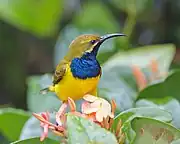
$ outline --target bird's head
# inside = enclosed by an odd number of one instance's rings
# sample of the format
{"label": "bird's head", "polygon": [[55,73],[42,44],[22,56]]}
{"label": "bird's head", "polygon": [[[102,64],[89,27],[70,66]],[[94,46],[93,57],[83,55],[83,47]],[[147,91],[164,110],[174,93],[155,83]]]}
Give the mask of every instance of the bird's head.
{"label": "bird's head", "polygon": [[121,36],[125,36],[125,34],[117,33],[113,33],[115,34],[109,34],[102,36],[94,35],[90,34],[82,35],[78,36],[75,40],[73,40],[69,47],[70,49],[69,56],[72,57],[80,57],[86,53],[91,53],[95,55],[97,55],[98,50],[102,43],[108,39],[115,37]]}

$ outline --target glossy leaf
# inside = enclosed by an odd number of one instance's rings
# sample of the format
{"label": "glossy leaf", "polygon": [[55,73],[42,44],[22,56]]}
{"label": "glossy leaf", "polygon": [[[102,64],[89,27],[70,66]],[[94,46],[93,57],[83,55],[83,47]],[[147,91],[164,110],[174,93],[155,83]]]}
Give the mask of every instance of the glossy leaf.
{"label": "glossy leaf", "polygon": [[147,107],[152,106],[150,107],[155,107],[159,108],[158,107],[169,112],[170,114],[171,112],[172,117],[172,121],[171,123],[178,128],[180,128],[180,122],[179,124],[180,119],[179,114],[180,116],[180,110],[179,112],[180,107],[180,103],[178,102],[179,101],[171,97],[164,97],[166,98],[156,99],[157,98],[151,99],[142,99],[137,101],[136,103],[136,107]]}
{"label": "glossy leaf", "polygon": [[23,140],[16,141],[11,143],[12,144],[60,144],[58,141],[52,140],[48,138],[46,139],[42,142],[40,142],[40,138],[38,137],[34,137],[36,138],[31,138]]}
{"label": "glossy leaf", "polygon": [[94,143],[98,143],[109,144],[109,143],[113,144],[117,144],[117,141],[114,135],[108,131],[103,128],[102,128],[98,125],[90,121],[83,118],[72,115],[69,114],[67,117],[67,121],[68,139],[68,143],[70,144],[79,143],[77,144]]}
{"label": "glossy leaf", "polygon": [[135,135],[131,128],[131,122],[134,118],[139,117],[147,117],[152,118],[163,121],[168,122],[170,122],[172,119],[171,114],[168,112],[159,108],[151,107],[144,107],[142,108],[133,108],[125,111],[116,116],[112,127],[115,131],[117,129],[117,125],[120,120],[121,120],[123,125],[122,126],[122,130],[125,134],[126,136],[126,140],[129,142],[131,142]]}
{"label": "glossy leaf", "polygon": [[35,34],[39,36],[48,36],[52,35],[55,31],[62,12],[63,2],[62,0],[54,0],[50,2],[49,0],[38,1],[34,0],[15,0],[17,1],[11,0],[7,0],[9,1],[0,1],[0,18],[19,28],[30,32]]}
{"label": "glossy leaf", "polygon": [[110,70],[112,71],[108,70],[110,71],[103,70],[103,74],[102,74],[98,88],[98,94],[99,96],[104,98],[110,101],[110,100],[114,99],[117,105],[117,110],[116,108],[117,113],[118,113],[125,110],[133,107],[134,102],[136,94],[136,92],[130,87],[128,85],[124,80],[119,77],[118,73],[112,69]]}
{"label": "glossy leaf", "polygon": [[28,106],[29,110],[33,111],[34,112],[50,111],[57,111],[60,106],[61,102],[55,95],[54,93],[50,93],[50,92],[45,95],[39,94],[40,90],[52,84],[51,76],[45,75],[43,76],[35,76],[29,77],[27,81],[28,83],[28,96],[27,98],[28,102]]}
{"label": "glossy leaf", "polygon": [[179,144],[180,143],[180,139],[174,141],[170,144]]}
{"label": "glossy leaf", "polygon": [[[170,44],[162,44],[160,45],[156,45],[146,46],[142,47],[127,51],[127,52],[120,51],[120,52],[116,54],[107,61],[104,65],[107,68],[105,69],[110,69],[114,67],[118,67],[119,69],[119,74],[122,69],[126,67],[132,68],[131,67],[132,65],[136,65],[143,69],[149,67],[151,61],[153,60],[157,60],[159,70],[160,74],[161,72],[163,73],[168,72],[169,68],[175,54],[175,49],[174,45]],[[164,58],[165,57],[167,58]]]}
{"label": "glossy leaf", "polygon": [[3,108],[1,109],[0,110],[0,130],[1,132],[8,140],[13,141],[18,140],[22,129],[25,123],[28,119],[30,116],[30,114],[22,110],[15,109],[11,108]]}
{"label": "glossy leaf", "polygon": [[153,107],[142,107],[138,108],[134,108],[124,111],[115,117],[114,122],[114,126],[116,127],[117,122],[120,120],[122,120],[122,123],[127,122],[132,120],[133,118],[142,116],[143,117],[148,117],[163,121],[168,122],[170,122],[172,119],[172,117],[170,113],[166,111],[159,108]]}
{"label": "glossy leaf", "polygon": [[180,71],[178,70],[176,71],[175,71],[168,76],[165,80],[165,81],[152,85],[146,88],[140,92],[138,98],[137,96],[137,100],[145,98],[154,98],[159,99],[169,96],[175,98],[179,101],[180,101],[180,97],[179,95],[180,91],[179,87],[180,83],[179,85],[180,79]]}
{"label": "glossy leaf", "polygon": [[148,118],[144,118],[140,117],[142,118],[137,118],[133,119],[131,123],[132,129],[136,132],[136,136],[134,140],[133,139],[133,144],[145,144],[143,143],[150,144],[154,143],[159,144],[168,144],[175,140],[179,139],[180,137],[180,131],[174,127],[168,124],[158,120]]}
{"label": "glossy leaf", "polygon": [[[103,69],[102,74],[102,75],[99,86],[99,95],[108,99],[115,99],[116,102],[118,107],[118,110],[124,110],[133,107],[133,103],[136,98],[136,94],[137,90],[136,86],[136,82],[132,73],[132,65],[136,65],[140,67],[142,69],[146,69],[149,67],[151,60],[152,60],[156,59],[158,63],[159,67],[159,71],[164,73],[168,71],[169,67],[174,55],[175,49],[173,45],[169,44],[168,44],[163,45],[147,46],[128,51],[128,52],[120,52],[116,54],[103,64],[102,69]],[[163,58],[166,57],[166,59]],[[150,69],[147,70],[150,71]]]}

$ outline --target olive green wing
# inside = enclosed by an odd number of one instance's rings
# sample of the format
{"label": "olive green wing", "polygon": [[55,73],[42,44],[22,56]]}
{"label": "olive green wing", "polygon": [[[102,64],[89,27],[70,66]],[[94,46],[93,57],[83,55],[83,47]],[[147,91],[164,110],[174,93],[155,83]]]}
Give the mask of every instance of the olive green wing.
{"label": "olive green wing", "polygon": [[53,76],[53,83],[54,85],[60,82],[65,74],[66,72],[67,66],[67,62],[65,61],[61,61],[57,66]]}

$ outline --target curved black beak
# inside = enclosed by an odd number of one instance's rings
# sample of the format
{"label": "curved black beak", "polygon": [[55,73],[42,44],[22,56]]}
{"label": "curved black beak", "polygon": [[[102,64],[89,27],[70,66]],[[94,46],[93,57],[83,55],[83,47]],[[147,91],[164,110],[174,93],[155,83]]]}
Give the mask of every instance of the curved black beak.
{"label": "curved black beak", "polygon": [[100,39],[99,43],[101,44],[106,40],[114,37],[125,36],[127,35],[120,33],[114,33],[112,34],[108,34],[100,37]]}
{"label": "curved black beak", "polygon": [[115,33],[111,34],[108,34],[100,37],[100,39],[97,43],[96,46],[95,46],[93,51],[95,52],[95,55],[97,55],[97,51],[98,51],[101,44],[108,39],[115,37],[123,36],[127,36],[125,34],[119,33]]}

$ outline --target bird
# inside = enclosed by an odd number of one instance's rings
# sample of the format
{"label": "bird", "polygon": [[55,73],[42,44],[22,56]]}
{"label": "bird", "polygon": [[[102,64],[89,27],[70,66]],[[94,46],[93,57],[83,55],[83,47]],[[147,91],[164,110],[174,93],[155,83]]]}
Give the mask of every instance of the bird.
{"label": "bird", "polygon": [[98,83],[101,77],[102,71],[101,67],[97,59],[97,55],[100,47],[102,43],[111,38],[122,36],[126,36],[125,34],[119,33],[114,33],[110,34],[107,34],[102,36],[91,34],[84,34],[79,36],[73,40],[69,46],[68,52],[56,67],[54,74],[53,73],[52,83],[49,87],[45,88],[40,91],[41,94],[45,94],[48,92],[55,92],[55,93],[59,99],[64,103],[62,104],[67,104],[68,98],[69,97],[74,100],[78,100],[82,98],[83,98],[84,95],[89,94],[94,95],[92,96],[97,96],[97,89]]}

